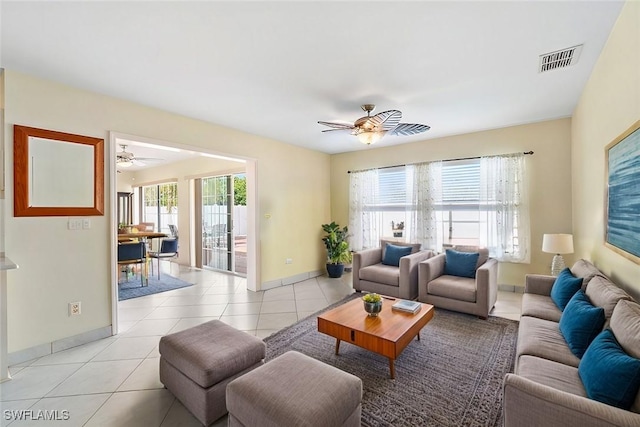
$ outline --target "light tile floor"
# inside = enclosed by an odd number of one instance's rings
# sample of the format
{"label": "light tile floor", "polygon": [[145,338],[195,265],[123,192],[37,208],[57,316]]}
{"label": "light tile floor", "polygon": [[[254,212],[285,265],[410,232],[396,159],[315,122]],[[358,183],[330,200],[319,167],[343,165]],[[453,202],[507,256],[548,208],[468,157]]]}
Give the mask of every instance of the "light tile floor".
{"label": "light tile floor", "polygon": [[[138,427],[199,426],[199,423],[169,391],[165,390],[159,380],[158,367],[159,360],[158,343],[161,336],[191,327],[213,319],[219,319],[243,331],[263,338],[312,314],[352,293],[351,274],[346,274],[340,279],[319,277],[291,285],[261,292],[246,291],[246,279],[222,273],[179,266],[175,264],[164,263],[164,271],[194,284],[190,287],[125,301],[119,303],[119,331],[118,335],[29,361],[10,368],[13,380],[0,384],[0,426],[97,426]],[[501,291],[492,315],[518,320],[520,316],[521,294]],[[10,411],[30,410],[33,417],[44,414],[58,416],[59,421],[26,420],[12,420]],[[217,422],[215,426],[226,426],[226,417]],[[67,413],[70,419],[63,420]]]}

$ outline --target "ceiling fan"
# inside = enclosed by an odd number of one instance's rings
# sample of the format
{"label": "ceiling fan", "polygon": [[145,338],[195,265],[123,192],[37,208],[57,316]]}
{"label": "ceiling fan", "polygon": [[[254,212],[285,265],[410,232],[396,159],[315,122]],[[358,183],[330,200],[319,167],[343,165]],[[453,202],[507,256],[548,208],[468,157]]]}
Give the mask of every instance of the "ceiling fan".
{"label": "ceiling fan", "polygon": [[117,152],[116,164],[120,167],[126,168],[130,167],[134,165],[139,166],[143,166],[147,165],[142,161],[159,161],[164,160],[159,158],[141,157],[137,157],[132,153],[126,151],[127,145],[119,144],[123,151]]}
{"label": "ceiling fan", "polygon": [[416,134],[424,132],[430,129],[430,125],[416,124],[400,123],[402,116],[401,110],[388,110],[371,116],[371,112],[375,109],[375,104],[365,104],[360,107],[368,114],[356,120],[353,125],[345,123],[318,121],[319,124],[331,127],[332,129],[323,130],[322,132],[339,131],[349,130],[352,135],[358,136],[359,141],[367,145],[373,144],[383,138],[386,134],[403,136]]}

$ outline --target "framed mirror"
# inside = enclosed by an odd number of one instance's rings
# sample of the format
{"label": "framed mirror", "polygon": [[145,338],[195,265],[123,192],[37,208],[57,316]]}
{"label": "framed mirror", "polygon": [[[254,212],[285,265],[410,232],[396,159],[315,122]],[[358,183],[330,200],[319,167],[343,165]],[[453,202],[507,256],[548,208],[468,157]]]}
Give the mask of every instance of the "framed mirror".
{"label": "framed mirror", "polygon": [[14,125],[14,216],[95,216],[104,214],[104,139]]}

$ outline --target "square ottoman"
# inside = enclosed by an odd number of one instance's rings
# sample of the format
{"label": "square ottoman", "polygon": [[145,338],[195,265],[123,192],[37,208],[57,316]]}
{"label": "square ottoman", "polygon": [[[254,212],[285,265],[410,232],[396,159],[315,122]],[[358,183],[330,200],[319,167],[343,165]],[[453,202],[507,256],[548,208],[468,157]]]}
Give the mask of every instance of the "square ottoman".
{"label": "square ottoman", "polygon": [[234,379],[262,365],[266,347],[261,339],[238,330],[218,320],[211,321],[176,333],[163,336],[159,342],[160,362],[160,380],[197,419],[206,426],[226,414],[225,395],[227,384]]}
{"label": "square ottoman", "polygon": [[232,381],[227,387],[226,401],[229,413],[228,426],[256,426],[265,427],[288,426],[316,426],[320,427],[355,426],[359,427],[361,423],[362,382],[360,378],[295,351],[289,351],[247,374]]}

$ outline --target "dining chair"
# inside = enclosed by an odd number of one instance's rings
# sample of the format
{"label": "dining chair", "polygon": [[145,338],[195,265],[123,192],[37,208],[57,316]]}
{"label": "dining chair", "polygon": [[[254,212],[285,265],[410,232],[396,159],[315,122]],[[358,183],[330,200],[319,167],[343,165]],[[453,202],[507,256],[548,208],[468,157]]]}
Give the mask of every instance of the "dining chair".
{"label": "dining chair", "polygon": [[[178,253],[178,238],[166,238],[161,241],[160,250],[156,252],[149,252],[149,257],[157,259],[158,269],[158,281],[160,278],[160,263],[159,265],[161,259],[168,259],[175,258]],[[151,263],[152,274],[153,276],[153,261]]]}
{"label": "dining chair", "polygon": [[[140,264],[140,270],[141,286],[144,286],[144,276],[142,267],[143,267],[146,261],[146,250],[144,242],[126,242],[118,244],[118,263],[119,267],[135,264]],[[127,282],[128,280],[128,274],[127,276]]]}

